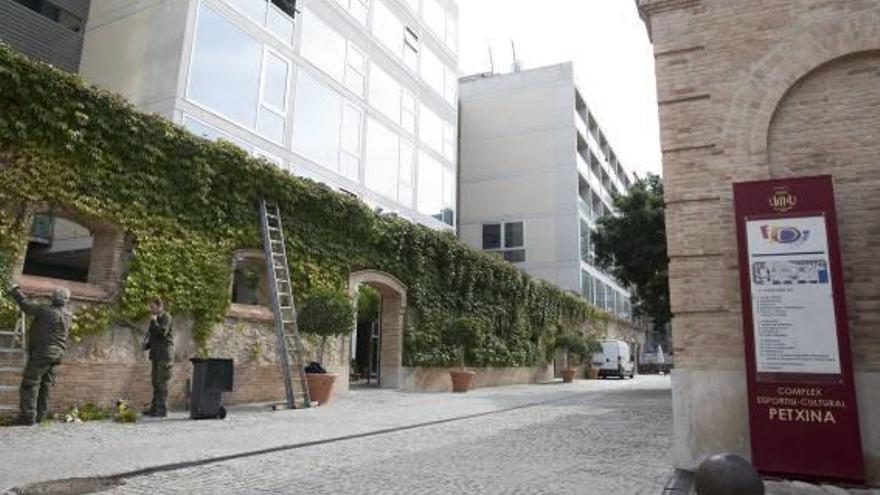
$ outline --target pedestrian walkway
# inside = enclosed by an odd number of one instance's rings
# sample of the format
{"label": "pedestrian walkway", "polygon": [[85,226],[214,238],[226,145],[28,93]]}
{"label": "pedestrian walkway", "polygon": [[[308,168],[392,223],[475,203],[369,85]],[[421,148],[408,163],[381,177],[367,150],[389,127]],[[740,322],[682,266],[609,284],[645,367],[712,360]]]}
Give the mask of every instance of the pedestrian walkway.
{"label": "pedestrian walkway", "polygon": [[[494,493],[492,486],[511,488],[543,479],[548,488],[537,492],[553,493],[552,488],[588,480],[597,486],[624,487],[607,493],[655,492],[669,478],[668,433],[671,423],[669,380],[665,377],[641,377],[637,380],[581,381],[571,384],[528,385],[476,390],[465,394],[421,394],[379,390],[356,391],[328,406],[307,410],[270,412],[260,407],[233,408],[225,421],[192,421],[179,412],[164,420],[146,420],[130,426],[107,422],[0,429],[0,492],[31,483],[77,477],[98,477],[148,470],[126,480],[119,493],[148,493],[156,486],[164,487],[159,492],[218,493],[290,492],[288,488],[314,486],[312,493],[349,493],[363,482],[345,473],[360,473],[364,478],[377,480],[366,493],[405,493],[394,488],[405,486],[414,494],[424,481],[424,493],[445,493],[439,487],[450,479],[475,483],[473,489],[457,493]],[[417,472],[442,466],[447,480],[437,472],[432,482],[420,479]],[[496,477],[507,471],[508,486]],[[619,459],[607,459],[609,451],[618,453]],[[230,456],[223,462],[211,461],[219,456]]]}

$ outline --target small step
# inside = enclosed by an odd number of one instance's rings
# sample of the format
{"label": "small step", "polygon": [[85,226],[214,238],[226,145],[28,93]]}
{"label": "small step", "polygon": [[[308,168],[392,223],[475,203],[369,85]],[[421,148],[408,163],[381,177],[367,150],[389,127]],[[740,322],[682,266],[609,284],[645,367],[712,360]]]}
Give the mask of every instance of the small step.
{"label": "small step", "polygon": [[15,373],[19,374],[23,373],[25,367],[21,366],[0,366],[0,373]]}
{"label": "small step", "polygon": [[13,331],[0,331],[0,336],[5,336],[18,337],[22,335],[21,333]]}
{"label": "small step", "polygon": [[22,354],[24,353],[23,349],[17,348],[0,348],[0,354]]}
{"label": "small step", "polygon": [[19,388],[19,386],[11,385],[0,385],[0,392],[9,391],[17,391]]}

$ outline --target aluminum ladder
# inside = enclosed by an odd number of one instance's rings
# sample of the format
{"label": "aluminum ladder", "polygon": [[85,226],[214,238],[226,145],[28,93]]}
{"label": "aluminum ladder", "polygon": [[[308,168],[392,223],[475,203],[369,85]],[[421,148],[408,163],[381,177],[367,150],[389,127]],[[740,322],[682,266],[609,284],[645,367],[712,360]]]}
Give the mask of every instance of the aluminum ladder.
{"label": "aluminum ladder", "polygon": [[304,348],[298,331],[291,278],[280,211],[279,206],[260,200],[260,211],[263,246],[272,300],[276,331],[278,357],[282,367],[286,399],[285,405],[289,409],[307,408],[311,406],[304,360]]}
{"label": "aluminum ladder", "polygon": [[0,330],[0,398],[0,414],[8,414],[19,411],[17,393],[24,369],[27,357],[25,334],[26,321],[24,313],[20,313],[13,330]]}

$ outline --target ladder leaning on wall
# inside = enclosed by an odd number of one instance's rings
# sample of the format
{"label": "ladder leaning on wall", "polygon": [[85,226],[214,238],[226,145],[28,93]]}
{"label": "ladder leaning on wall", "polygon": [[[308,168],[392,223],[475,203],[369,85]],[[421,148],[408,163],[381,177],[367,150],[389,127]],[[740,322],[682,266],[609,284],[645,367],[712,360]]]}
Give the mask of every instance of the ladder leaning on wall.
{"label": "ladder leaning on wall", "polygon": [[278,355],[282,367],[287,409],[308,408],[311,404],[305,370],[304,350],[297,326],[293,291],[280,210],[276,204],[270,204],[261,199],[260,206],[261,228],[264,253],[271,292],[277,339]]}
{"label": "ladder leaning on wall", "polygon": [[0,414],[18,411],[18,399],[16,394],[24,369],[25,363],[27,358],[25,332],[26,321],[24,313],[20,313],[13,330],[0,329],[0,398]]}

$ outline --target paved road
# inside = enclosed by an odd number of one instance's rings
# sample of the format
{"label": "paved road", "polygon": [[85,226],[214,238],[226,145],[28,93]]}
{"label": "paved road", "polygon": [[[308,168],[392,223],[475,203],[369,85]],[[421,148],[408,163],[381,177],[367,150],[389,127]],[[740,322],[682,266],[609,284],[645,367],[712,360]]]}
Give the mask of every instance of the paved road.
{"label": "paved road", "polygon": [[[351,494],[550,494],[573,493],[612,495],[659,494],[671,474],[667,456],[671,418],[669,381],[661,377],[643,377],[631,382],[605,382],[598,387],[570,386],[569,393],[559,397],[560,385],[531,386],[532,400],[557,400],[536,406],[494,412],[476,417],[385,434],[324,444],[132,478],[110,493],[127,494],[166,493],[261,494],[268,493]],[[356,423],[357,416],[345,419]]]}

